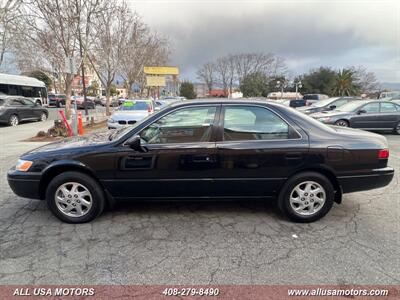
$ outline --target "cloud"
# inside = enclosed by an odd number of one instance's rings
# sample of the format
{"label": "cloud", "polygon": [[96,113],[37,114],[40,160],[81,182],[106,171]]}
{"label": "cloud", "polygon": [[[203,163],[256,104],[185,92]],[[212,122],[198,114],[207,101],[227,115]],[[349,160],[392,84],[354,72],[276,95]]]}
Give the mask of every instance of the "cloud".
{"label": "cloud", "polygon": [[[400,81],[399,74],[395,72],[400,68],[398,59],[400,44],[399,29],[400,17],[400,5],[395,1],[291,1],[237,1],[211,0],[197,1],[190,0],[182,1],[147,1],[131,1],[132,6],[152,28],[169,37],[173,51],[171,57],[172,62],[181,68],[184,76],[193,78],[196,68],[205,62],[225,54],[245,51],[270,52],[286,58],[291,69],[296,73],[321,65],[331,65],[337,68],[353,65],[367,65],[372,71],[379,70],[378,76],[383,79],[393,81]],[[389,65],[397,61],[392,67]]]}

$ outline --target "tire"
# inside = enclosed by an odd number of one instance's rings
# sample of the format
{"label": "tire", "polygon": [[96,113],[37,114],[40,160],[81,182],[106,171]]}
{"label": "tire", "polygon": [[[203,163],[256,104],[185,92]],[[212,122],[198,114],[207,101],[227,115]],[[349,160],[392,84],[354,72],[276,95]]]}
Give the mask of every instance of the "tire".
{"label": "tire", "polygon": [[[105,204],[104,194],[101,187],[92,177],[80,172],[71,171],[69,172],[62,173],[54,178],[49,184],[46,191],[46,199],[48,207],[55,216],[63,222],[76,224],[89,222],[101,214],[104,208]],[[78,193],[85,196],[82,196],[75,197]],[[80,206],[81,213],[77,210]],[[70,192],[69,194],[64,192],[66,190]],[[74,194],[74,183],[76,188]],[[58,195],[58,201],[56,199]]]}
{"label": "tire", "polygon": [[42,111],[40,119],[38,120],[43,122],[47,120],[47,115],[44,111],[43,113]]}
{"label": "tire", "polygon": [[19,123],[19,119],[18,115],[14,114],[10,115],[8,122],[8,125],[11,126],[17,126]]}
{"label": "tire", "polygon": [[[334,198],[334,188],[328,178],[321,174],[316,172],[302,172],[291,177],[284,185],[280,192],[278,200],[278,206],[282,213],[290,219],[296,222],[306,223],[315,221],[326,215],[333,206]],[[301,195],[296,192],[304,190],[309,183],[311,187],[310,192]],[[320,188],[321,192],[317,192],[317,194],[312,194],[316,187]],[[310,212],[312,206],[315,213]],[[323,202],[320,201],[324,198]]]}
{"label": "tire", "polygon": [[397,124],[394,129],[394,133],[398,135],[400,135],[400,122],[398,123]]}
{"label": "tire", "polygon": [[337,126],[345,127],[349,127],[349,122],[346,120],[341,119],[341,120],[336,121],[335,124]]}
{"label": "tire", "polygon": [[59,108],[63,107],[62,106],[60,102],[58,100],[56,103],[56,107]]}

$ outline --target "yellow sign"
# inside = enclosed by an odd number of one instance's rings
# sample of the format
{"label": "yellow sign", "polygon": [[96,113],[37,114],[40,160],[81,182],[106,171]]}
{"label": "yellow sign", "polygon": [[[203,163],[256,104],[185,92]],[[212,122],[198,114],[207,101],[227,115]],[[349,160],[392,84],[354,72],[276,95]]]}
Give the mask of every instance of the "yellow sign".
{"label": "yellow sign", "polygon": [[160,86],[166,86],[166,82],[165,77],[161,76],[146,76],[146,85],[149,86],[157,87]]}
{"label": "yellow sign", "polygon": [[145,74],[160,75],[179,75],[179,68],[175,67],[144,67],[144,72]]}

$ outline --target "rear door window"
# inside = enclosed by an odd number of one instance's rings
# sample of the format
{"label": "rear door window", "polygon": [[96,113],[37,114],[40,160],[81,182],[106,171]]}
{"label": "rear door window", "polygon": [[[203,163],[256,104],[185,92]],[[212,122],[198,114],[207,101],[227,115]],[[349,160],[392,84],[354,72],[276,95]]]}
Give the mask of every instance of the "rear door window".
{"label": "rear door window", "polygon": [[226,141],[255,140],[288,139],[293,138],[293,129],[281,118],[269,109],[256,106],[226,106],[224,112],[223,139]]}
{"label": "rear door window", "polygon": [[394,104],[390,103],[381,103],[381,113],[384,113],[397,112],[396,106]]}

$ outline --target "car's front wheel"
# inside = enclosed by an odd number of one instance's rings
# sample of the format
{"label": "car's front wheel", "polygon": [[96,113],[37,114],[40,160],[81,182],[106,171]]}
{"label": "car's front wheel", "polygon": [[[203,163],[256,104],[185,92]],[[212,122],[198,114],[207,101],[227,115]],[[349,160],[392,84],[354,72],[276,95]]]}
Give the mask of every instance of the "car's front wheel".
{"label": "car's front wheel", "polygon": [[312,222],[321,218],[327,214],[333,205],[334,199],[334,189],[329,179],[320,173],[312,172],[304,172],[295,175],[286,182],[280,193],[278,201],[278,206],[283,213],[292,220],[299,222]]}
{"label": "car's front wheel", "polygon": [[65,222],[70,223],[83,223],[88,222],[100,215],[104,208],[105,201],[102,190],[98,183],[91,177],[85,174],[78,172],[65,172],[55,177],[48,185],[46,193],[46,199],[49,208],[56,217]]}
{"label": "car's front wheel", "polygon": [[349,127],[349,122],[345,120],[339,120],[335,122],[335,124],[336,126]]}

